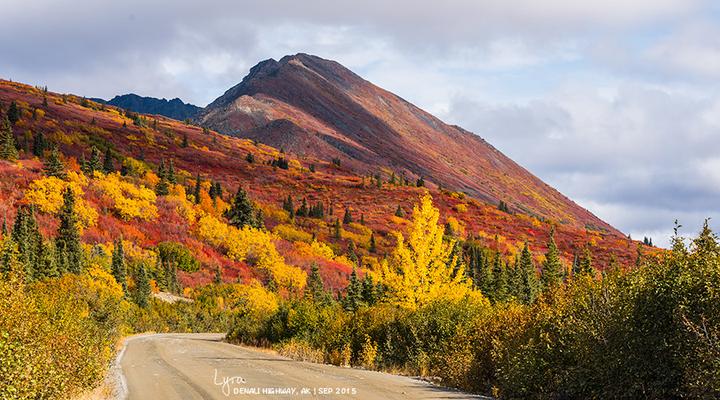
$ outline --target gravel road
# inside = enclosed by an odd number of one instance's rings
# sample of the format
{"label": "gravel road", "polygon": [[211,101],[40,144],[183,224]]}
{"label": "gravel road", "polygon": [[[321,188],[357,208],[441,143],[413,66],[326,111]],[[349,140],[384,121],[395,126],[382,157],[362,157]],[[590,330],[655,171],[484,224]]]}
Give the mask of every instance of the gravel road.
{"label": "gravel road", "polygon": [[157,334],[129,338],[124,351],[120,358],[122,392],[128,400],[261,399],[384,399],[447,399],[482,398],[463,393],[440,388],[422,381],[383,373],[295,361],[264,351],[223,343],[223,334]]}

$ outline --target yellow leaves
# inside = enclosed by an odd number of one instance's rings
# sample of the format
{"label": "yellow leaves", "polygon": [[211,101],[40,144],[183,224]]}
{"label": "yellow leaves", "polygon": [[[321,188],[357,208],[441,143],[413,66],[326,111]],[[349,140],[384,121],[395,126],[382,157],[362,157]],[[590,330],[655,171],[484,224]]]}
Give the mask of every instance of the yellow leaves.
{"label": "yellow leaves", "polygon": [[296,267],[286,265],[284,260],[275,247],[274,242],[277,238],[274,234],[266,231],[245,226],[242,230],[228,225],[212,215],[199,211],[200,216],[196,224],[195,229],[198,236],[214,246],[224,248],[228,257],[237,261],[245,261],[255,266],[259,269],[268,272],[278,286],[292,290],[300,290],[305,284],[306,276],[305,272]]}
{"label": "yellow leaves", "polygon": [[96,210],[88,205],[83,199],[84,192],[83,187],[87,186],[87,178],[81,173],[70,171],[68,174],[68,180],[64,181],[55,177],[46,177],[35,180],[29,186],[25,194],[25,199],[30,203],[36,206],[40,212],[56,215],[62,207],[63,201],[63,193],[68,187],[72,190],[75,196],[76,201],[75,206],[75,211],[78,217],[80,228],[86,228],[94,225],[97,219],[98,214]]}
{"label": "yellow leaves", "polygon": [[312,236],[311,234],[298,229],[291,225],[287,224],[278,224],[273,230],[273,232],[282,238],[289,241],[294,242],[308,242],[312,241]]}
{"label": "yellow leaves", "polygon": [[295,245],[299,253],[305,256],[314,257],[319,257],[324,258],[328,260],[333,260],[335,257],[333,250],[329,246],[324,243],[313,240],[310,244],[301,242],[295,243]]}
{"label": "yellow leaves", "polygon": [[438,299],[460,299],[472,293],[470,282],[465,278],[462,266],[456,270],[457,258],[451,255],[454,242],[443,242],[443,228],[438,226],[439,212],[432,204],[432,199],[428,194],[421,198],[420,204],[414,207],[413,222],[407,241],[402,234],[397,234],[397,245],[389,261],[382,261],[381,272],[383,283],[388,287],[388,296],[393,303],[405,308],[414,309]]}
{"label": "yellow leaves", "polygon": [[460,213],[464,213],[467,212],[468,208],[467,204],[462,203],[458,203],[460,204],[456,204],[453,208],[456,209],[454,210]]}
{"label": "yellow leaves", "polygon": [[277,295],[267,290],[262,284],[253,279],[249,284],[238,285],[234,285],[234,290],[231,296],[230,303],[234,305],[237,310],[246,315],[250,315],[258,317],[272,315],[278,310],[279,302]]}
{"label": "yellow leaves", "polygon": [[465,234],[465,226],[464,222],[458,221],[456,218],[452,217],[448,217],[447,222],[446,222],[452,234],[458,237],[463,237]]}
{"label": "yellow leaves", "polygon": [[112,200],[114,209],[122,219],[127,220],[135,218],[146,220],[152,220],[156,218],[158,214],[155,204],[156,198],[154,191],[142,186],[139,187],[129,182],[123,181],[118,173],[114,173],[106,175],[96,171],[95,176],[94,185]]}

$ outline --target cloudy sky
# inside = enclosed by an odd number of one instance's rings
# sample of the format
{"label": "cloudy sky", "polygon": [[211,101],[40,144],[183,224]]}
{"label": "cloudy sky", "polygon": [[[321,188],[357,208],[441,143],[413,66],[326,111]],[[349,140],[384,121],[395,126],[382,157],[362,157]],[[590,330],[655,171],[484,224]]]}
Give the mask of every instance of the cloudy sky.
{"label": "cloudy sky", "polygon": [[0,77],[47,86],[52,90],[106,98],[129,92],[165,98],[178,97],[203,107],[241,79],[258,60],[305,52],[336,60],[370,80],[448,121],[472,130],[562,192],[634,238],[652,236],[656,243],[665,244],[677,217],[690,234],[708,216],[720,223],[720,6],[709,0],[448,0],[442,1],[398,0],[216,1],[4,0],[0,20]]}

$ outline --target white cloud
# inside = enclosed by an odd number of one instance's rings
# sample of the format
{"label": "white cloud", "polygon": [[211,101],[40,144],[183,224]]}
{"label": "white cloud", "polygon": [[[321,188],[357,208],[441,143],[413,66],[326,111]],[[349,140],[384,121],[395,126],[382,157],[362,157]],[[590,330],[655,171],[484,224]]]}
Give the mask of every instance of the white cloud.
{"label": "white cloud", "polygon": [[667,231],[674,217],[687,218],[686,226],[695,226],[703,217],[716,215],[720,207],[720,163],[716,155],[720,142],[720,100],[713,98],[720,88],[720,28],[713,17],[716,6],[710,0],[460,0],[438,1],[385,0],[245,1],[213,0],[198,2],[169,0],[112,2],[88,0],[4,0],[0,21],[0,75],[61,91],[106,97],[130,91],[159,97],[179,97],[203,106],[241,80],[251,66],[263,59],[304,51],[339,61],[371,81],[448,120],[479,133],[523,165],[623,230],[634,233]]}

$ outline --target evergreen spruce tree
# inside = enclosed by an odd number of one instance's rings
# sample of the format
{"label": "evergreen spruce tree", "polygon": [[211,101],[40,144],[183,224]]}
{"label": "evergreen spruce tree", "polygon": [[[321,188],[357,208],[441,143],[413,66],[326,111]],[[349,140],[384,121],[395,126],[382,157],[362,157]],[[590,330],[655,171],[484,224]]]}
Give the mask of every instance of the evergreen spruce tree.
{"label": "evergreen spruce tree", "polygon": [[492,270],[492,287],[488,296],[491,301],[496,302],[504,301],[507,297],[508,293],[508,284],[506,270],[501,256],[499,252],[496,252]]}
{"label": "evergreen spruce tree", "polygon": [[44,136],[42,132],[38,132],[38,133],[34,135],[33,142],[33,154],[38,157],[43,157],[47,146]]}
{"label": "evergreen spruce tree", "polygon": [[261,214],[257,211],[249,199],[245,190],[241,187],[239,187],[230,207],[225,213],[224,215],[228,220],[230,225],[240,228],[247,226],[257,228],[261,228],[263,225]]}
{"label": "evergreen spruce tree", "polygon": [[355,269],[354,267],[350,277],[350,281],[346,289],[346,296],[344,304],[346,310],[352,311],[356,311],[360,306],[362,302],[363,287],[357,275],[356,267]]}
{"label": "evergreen spruce tree", "polygon": [[11,161],[17,160],[18,156],[15,139],[10,122],[6,115],[0,122],[0,159]]}
{"label": "evergreen spruce tree", "polygon": [[361,213],[361,215],[359,223],[364,226],[365,224],[365,220],[364,213]]}
{"label": "evergreen spruce tree", "polygon": [[184,133],[181,145],[182,148],[187,148],[189,145],[188,141],[188,137],[186,133],[185,135]]}
{"label": "evergreen spruce tree", "polygon": [[419,187],[424,187],[425,185],[424,177],[421,176],[416,182],[416,186]]}
{"label": "evergreen spruce tree", "polygon": [[287,211],[291,220],[295,217],[295,211],[294,206],[293,199],[291,195],[288,195],[287,199],[283,202],[283,209]]}
{"label": "evergreen spruce tree", "polygon": [[377,288],[373,281],[372,277],[368,274],[366,274],[362,282],[362,301],[366,304],[370,306],[374,305],[377,302],[378,298]]}
{"label": "evergreen spruce tree", "polygon": [[196,178],[195,185],[193,195],[194,193],[194,200],[195,204],[199,204],[200,202],[201,185],[202,183],[199,173],[196,176]]}
{"label": "evergreen spruce tree", "polygon": [[127,270],[122,239],[121,238],[115,241],[111,264],[111,273],[114,277],[117,283],[121,285],[124,293],[127,294]]}
{"label": "evergreen spruce tree", "polygon": [[113,156],[110,148],[108,147],[105,152],[103,163],[103,172],[107,174],[111,173],[115,171]]}
{"label": "evergreen spruce tree", "polygon": [[357,264],[359,260],[357,254],[356,255],[357,249],[354,240],[350,240],[348,247],[347,254],[347,258],[351,261],[352,261],[354,265],[358,265]]}
{"label": "evergreen spruce tree", "polygon": [[305,290],[305,297],[312,300],[317,303],[322,302],[326,300],[326,294],[323,282],[319,272],[319,268],[317,263],[313,262],[311,268],[311,272],[307,278],[307,282]]}
{"label": "evergreen spruce tree", "polygon": [[160,179],[156,185],[155,189],[155,193],[159,196],[164,196],[169,194],[169,190],[170,188],[169,183],[167,178],[168,174],[168,171],[165,164],[165,160],[161,160],[158,170],[157,174]]}
{"label": "evergreen spruce tree", "polygon": [[563,282],[563,266],[559,256],[559,252],[554,239],[554,227],[550,233],[547,252],[545,255],[545,261],[543,261],[541,278],[543,287],[548,288]]}
{"label": "evergreen spruce tree", "polygon": [[583,255],[579,263],[578,273],[581,275],[587,275],[595,278],[595,271],[592,264],[592,255],[590,251],[589,246],[586,246],[584,250]]}
{"label": "evergreen spruce tree", "polygon": [[301,205],[296,211],[295,215],[299,217],[307,217],[308,215],[308,207],[306,198],[303,198],[301,204]]}
{"label": "evergreen spruce tree", "polygon": [[171,293],[180,293],[180,286],[177,277],[177,264],[173,262],[169,261],[165,263],[164,271],[165,270],[166,285],[168,289]]}
{"label": "evergreen spruce tree", "polygon": [[20,120],[21,114],[20,110],[16,102],[12,101],[8,109],[7,113],[7,117],[8,121],[14,125]]}
{"label": "evergreen spruce tree", "polygon": [[43,168],[46,176],[51,177],[56,177],[60,179],[65,179],[66,175],[65,166],[60,159],[59,154],[57,148],[53,148],[44,163]]}
{"label": "evergreen spruce tree", "polygon": [[253,163],[255,162],[255,157],[253,153],[249,152],[248,152],[245,159],[246,159],[247,162],[252,164]]}
{"label": "evergreen spruce tree", "polygon": [[353,220],[351,212],[349,208],[350,207],[346,207],[344,216],[343,217],[343,224],[349,224],[353,222]]}
{"label": "evergreen spruce tree", "polygon": [[156,184],[155,191],[156,195],[160,196],[164,196],[169,194],[169,185],[167,180],[163,178],[161,178],[159,182]]}
{"label": "evergreen spruce tree", "polygon": [[142,308],[148,307],[151,294],[151,288],[148,275],[146,270],[145,265],[140,265],[137,275],[136,280],[135,297],[135,301],[138,306]]}
{"label": "evergreen spruce tree", "polygon": [[95,171],[101,171],[102,166],[101,161],[101,154],[98,148],[94,146],[91,149],[90,159],[85,163],[84,172],[88,175],[92,176]]}
{"label": "evergreen spruce tree", "polygon": [[63,194],[63,204],[60,210],[59,215],[60,224],[58,230],[55,242],[56,252],[58,259],[58,264],[60,272],[81,273],[83,265],[83,252],[80,241],[80,235],[78,223],[78,218],[75,209],[75,197],[73,191],[68,187]]}
{"label": "evergreen spruce tree", "polygon": [[532,304],[535,300],[539,292],[540,288],[536,270],[530,250],[527,241],[520,255],[519,264],[515,267],[520,269],[516,272],[521,276],[521,288],[518,290],[519,300],[525,304]]}
{"label": "evergreen spruce tree", "polygon": [[174,167],[174,163],[173,159],[170,159],[168,165],[166,173],[166,178],[169,183],[173,185],[177,183],[177,180]]}
{"label": "evergreen spruce tree", "polygon": [[401,206],[399,205],[398,205],[395,212],[395,216],[398,217],[403,218],[405,217],[405,213]]}
{"label": "evergreen spruce tree", "polygon": [[375,238],[374,233],[371,233],[371,235],[369,245],[369,251],[372,253],[376,253],[377,251],[376,241]]}
{"label": "evergreen spruce tree", "polygon": [[36,252],[38,260],[35,268],[34,269],[34,280],[41,280],[51,278],[56,278],[60,276],[57,266],[57,261],[52,243],[47,243],[40,238],[36,244],[37,248]]}
{"label": "evergreen spruce tree", "polygon": [[339,219],[336,219],[334,224],[333,227],[333,235],[335,239],[341,239],[341,227]]}

